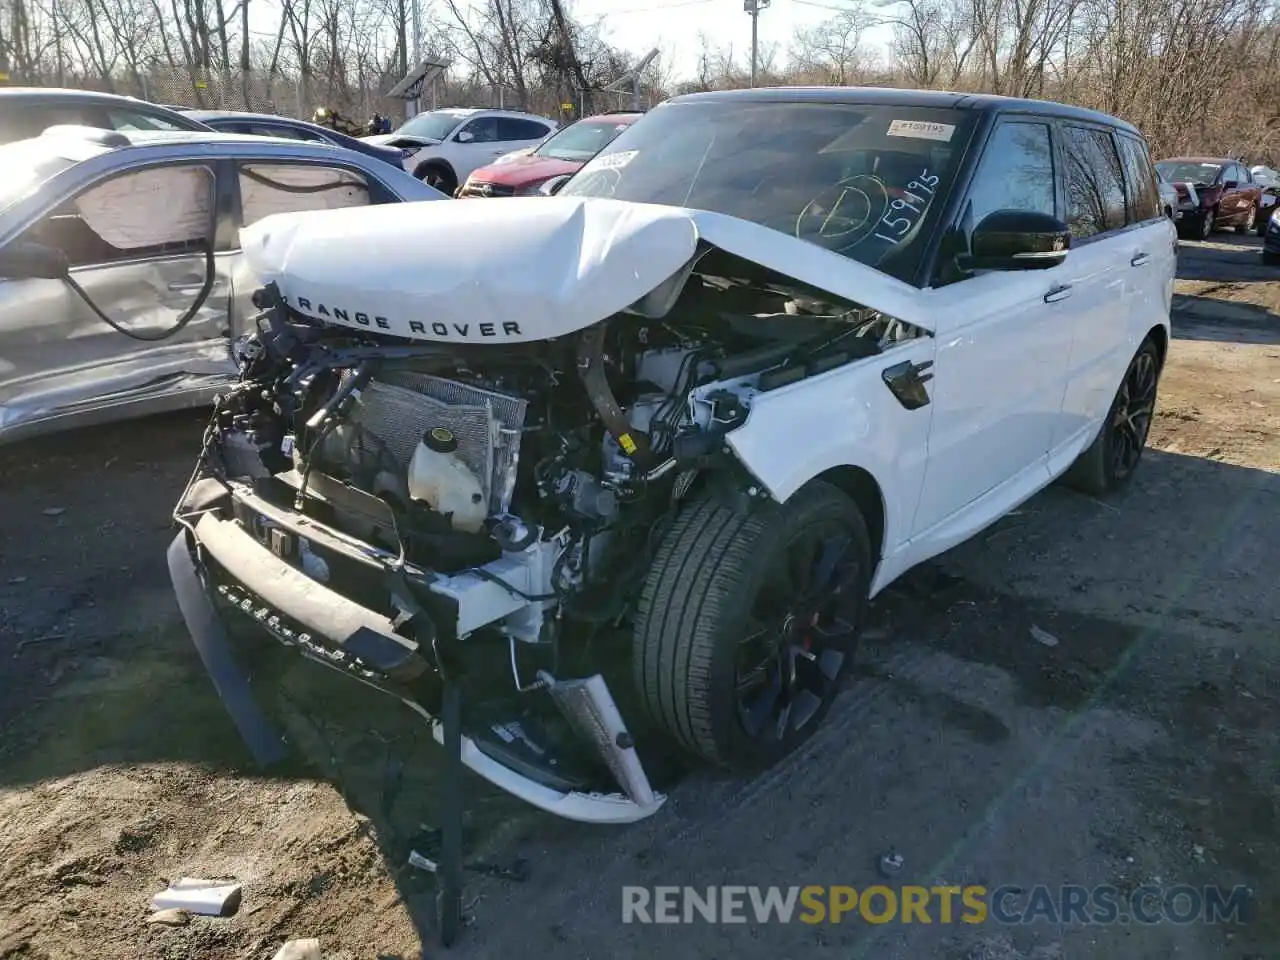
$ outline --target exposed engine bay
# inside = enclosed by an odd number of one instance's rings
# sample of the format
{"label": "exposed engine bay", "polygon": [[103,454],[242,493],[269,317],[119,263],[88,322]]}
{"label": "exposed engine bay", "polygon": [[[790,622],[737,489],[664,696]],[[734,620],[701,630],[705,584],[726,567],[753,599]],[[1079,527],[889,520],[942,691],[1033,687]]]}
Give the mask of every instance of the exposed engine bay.
{"label": "exposed engine bay", "polygon": [[[862,306],[840,300],[735,255],[705,245],[686,271],[627,310],[570,335],[527,343],[482,345],[418,342],[331,325],[295,311],[271,284],[258,292],[258,332],[236,346],[242,377],[217,406],[197,473],[175,516],[206,550],[206,563],[221,598],[309,656],[403,697],[404,684],[431,684],[446,674],[471,677],[484,699],[509,701],[544,689],[633,803],[653,805],[653,795],[631,751],[615,748],[629,738],[600,676],[609,649],[628,645],[624,628],[661,529],[692,496],[766,497],[724,444],[725,435],[747,421],[756,397],[875,355],[924,331]],[[591,773],[574,776],[572,764],[544,765],[549,740],[533,736],[527,716],[515,733],[504,710],[472,726],[495,734],[478,749],[545,786],[564,791],[595,789]],[[246,555],[270,549],[274,568]]]}

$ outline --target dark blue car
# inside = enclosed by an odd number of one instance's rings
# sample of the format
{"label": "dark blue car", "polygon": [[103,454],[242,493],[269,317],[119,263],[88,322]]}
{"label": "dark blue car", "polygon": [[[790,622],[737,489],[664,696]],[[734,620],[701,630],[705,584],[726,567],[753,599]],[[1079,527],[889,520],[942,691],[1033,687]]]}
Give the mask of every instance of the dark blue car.
{"label": "dark blue car", "polygon": [[369,143],[311,122],[272,115],[233,111],[185,110],[185,115],[208,127],[223,132],[322,142],[346,148],[376,158],[403,169],[403,149]]}

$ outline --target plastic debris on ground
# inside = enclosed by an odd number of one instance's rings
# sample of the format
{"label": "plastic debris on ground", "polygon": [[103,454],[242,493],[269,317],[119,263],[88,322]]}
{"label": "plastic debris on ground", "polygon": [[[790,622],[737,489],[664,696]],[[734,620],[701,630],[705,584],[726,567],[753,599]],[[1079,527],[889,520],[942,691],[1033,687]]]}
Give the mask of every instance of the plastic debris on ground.
{"label": "plastic debris on ground", "polygon": [[153,910],[180,909],[193,914],[224,917],[234,915],[239,908],[241,899],[241,885],[233,882],[195,878],[182,878],[169,884],[168,888],[152,897]]}
{"label": "plastic debris on ground", "polygon": [[323,960],[319,939],[309,938],[287,941],[274,956],[272,960]]}
{"label": "plastic debris on ground", "polygon": [[1058,645],[1059,641],[1057,637],[1037,626],[1033,625],[1029,630],[1033,639],[1046,646],[1052,647]]}

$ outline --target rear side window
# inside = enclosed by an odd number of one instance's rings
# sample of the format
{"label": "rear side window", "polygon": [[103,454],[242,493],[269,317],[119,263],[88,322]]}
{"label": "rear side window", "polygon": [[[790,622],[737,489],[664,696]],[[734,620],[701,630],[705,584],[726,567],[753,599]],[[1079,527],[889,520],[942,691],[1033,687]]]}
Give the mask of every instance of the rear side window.
{"label": "rear side window", "polygon": [[546,125],[530,120],[508,117],[498,117],[498,134],[497,139],[502,141],[515,140],[534,140],[541,139],[548,133],[549,129]]}
{"label": "rear side window", "polygon": [[1008,209],[1039,212],[1056,216],[1054,164],[1049,125],[1043,123],[1023,122],[1003,122],[994,131],[986,147],[970,193],[971,226],[975,226],[991,213]]}
{"label": "rear side window", "polygon": [[1119,136],[1115,139],[1119,147],[1126,180],[1129,187],[1130,204],[1128,222],[1133,223],[1155,219],[1162,215],[1160,198],[1155,173],[1144,143],[1134,137]]}
{"label": "rear side window", "polygon": [[362,175],[346,169],[309,164],[246,163],[241,166],[238,179],[240,187],[243,225],[247,226],[270,214],[343,208],[368,205],[372,202],[369,185]]}
{"label": "rear side window", "polygon": [[1119,157],[1111,133],[1100,129],[1072,126],[1065,126],[1065,140],[1067,172],[1068,223],[1073,239],[1081,240],[1123,227],[1127,218],[1125,185]]}

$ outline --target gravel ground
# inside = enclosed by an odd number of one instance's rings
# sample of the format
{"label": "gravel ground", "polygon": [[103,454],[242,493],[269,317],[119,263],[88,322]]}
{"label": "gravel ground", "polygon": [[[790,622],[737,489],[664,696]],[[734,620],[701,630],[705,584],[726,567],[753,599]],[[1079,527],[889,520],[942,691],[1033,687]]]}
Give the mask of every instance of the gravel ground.
{"label": "gravel ground", "polygon": [[[470,877],[470,928],[451,953],[460,958],[528,956],[754,958],[806,955],[961,960],[1200,957],[1245,960],[1280,957],[1280,831],[1277,827],[1280,634],[1280,272],[1259,267],[1256,239],[1227,235],[1182,247],[1174,335],[1150,454],[1128,492],[1105,503],[1054,488],[882,598],[855,677],[816,739],[780,767],[750,781],[693,773],[675,785],[662,813],[629,829],[592,828],[549,819],[469,780],[473,854],[494,861],[529,858],[530,883]],[[277,702],[327,776],[257,777],[197,662],[172,598],[164,561],[169,510],[189,471],[201,421],[186,415],[70,434],[0,450],[0,883],[0,958],[270,958],[288,937],[319,937],[330,960],[435,956],[430,881],[402,865],[416,835],[433,822],[437,753],[407,715],[303,664],[290,671]],[[846,884],[861,888],[877,881],[876,858],[891,848],[905,859],[895,883],[1194,885],[1250,886],[1249,923],[1230,925],[842,925],[622,925],[620,888],[629,884]],[[177,875],[231,876],[245,884],[240,914],[173,927],[146,924],[148,896]],[[1059,642],[1036,642],[1033,626]]]}

